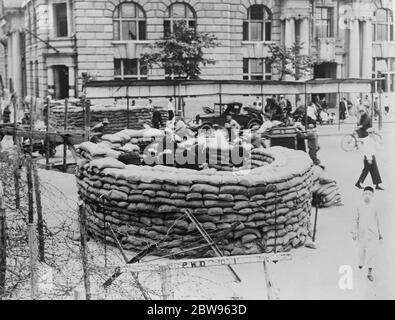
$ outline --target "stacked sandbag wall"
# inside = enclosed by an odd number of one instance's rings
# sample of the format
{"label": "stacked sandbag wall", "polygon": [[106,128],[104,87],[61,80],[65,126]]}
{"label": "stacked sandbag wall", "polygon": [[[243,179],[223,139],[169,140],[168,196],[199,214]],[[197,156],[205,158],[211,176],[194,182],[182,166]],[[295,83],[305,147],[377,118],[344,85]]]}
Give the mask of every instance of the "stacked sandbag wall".
{"label": "stacked sandbag wall", "polygon": [[[303,245],[310,233],[311,191],[313,183],[312,163],[307,154],[279,147],[259,151],[262,160],[264,155],[269,159],[275,159],[272,163],[248,171],[238,172],[223,172],[212,169],[200,171],[161,166],[151,167],[127,166],[110,157],[90,161],[86,159],[79,162],[77,173],[79,195],[86,204],[88,220],[88,229],[92,236],[110,243],[114,243],[110,227],[115,231],[124,248],[128,250],[138,251],[144,249],[148,245],[158,243],[159,250],[154,255],[175,254],[190,247],[194,247],[205,242],[194,226],[185,216],[185,209],[189,209],[214,239],[221,231],[229,230],[234,222],[240,222],[236,229],[226,235],[219,245],[225,255],[251,254],[288,251]],[[173,257],[191,257],[206,256],[212,254],[207,248],[202,251],[197,250]]]}
{"label": "stacked sandbag wall", "polygon": [[[109,120],[109,124],[105,129],[105,133],[115,133],[125,129],[142,129],[142,122],[152,126],[152,118],[154,109],[149,107],[139,106],[130,107],[128,112],[127,106],[123,105],[117,106],[109,106],[91,105],[91,125],[92,127],[107,118]],[[70,103],[68,107],[67,127],[72,130],[84,130],[84,112],[80,104]],[[63,128],[64,126],[65,109],[64,104],[58,102],[56,105],[51,108],[50,117],[50,125],[56,128]],[[168,114],[166,110],[162,109],[160,110],[162,117],[163,125],[165,126],[168,119]]]}
{"label": "stacked sandbag wall", "polygon": [[324,172],[322,168],[318,166],[314,166],[313,170],[314,176],[314,184],[312,190],[315,201],[317,206],[323,208],[327,208],[335,206],[343,206],[341,193],[336,181],[325,176]]}

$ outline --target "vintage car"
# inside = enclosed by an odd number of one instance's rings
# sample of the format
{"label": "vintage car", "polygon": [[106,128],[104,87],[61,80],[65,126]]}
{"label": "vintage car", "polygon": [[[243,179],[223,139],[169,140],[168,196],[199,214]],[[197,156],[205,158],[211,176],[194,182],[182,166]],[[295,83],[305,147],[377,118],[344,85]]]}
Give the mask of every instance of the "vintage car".
{"label": "vintage car", "polygon": [[263,121],[262,115],[259,110],[249,107],[243,107],[243,104],[238,102],[231,103],[219,104],[221,103],[214,104],[214,109],[208,108],[203,108],[206,114],[202,115],[198,115],[196,120],[200,124],[199,128],[205,130],[211,129],[215,124],[224,127],[226,120],[226,115],[231,114],[234,120],[238,122],[242,129],[250,129],[258,127],[258,128],[262,125]]}

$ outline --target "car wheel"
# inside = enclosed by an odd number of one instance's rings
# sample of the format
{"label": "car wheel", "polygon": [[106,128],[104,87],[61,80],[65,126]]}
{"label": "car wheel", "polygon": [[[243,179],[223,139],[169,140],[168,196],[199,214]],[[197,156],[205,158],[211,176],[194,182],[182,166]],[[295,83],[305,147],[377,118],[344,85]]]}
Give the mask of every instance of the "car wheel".
{"label": "car wheel", "polygon": [[199,132],[204,132],[204,133],[212,130],[212,125],[210,124],[204,124],[200,127]]}
{"label": "car wheel", "polygon": [[256,130],[260,128],[261,126],[261,124],[257,121],[252,121],[248,124],[247,129],[251,130],[256,129]]}

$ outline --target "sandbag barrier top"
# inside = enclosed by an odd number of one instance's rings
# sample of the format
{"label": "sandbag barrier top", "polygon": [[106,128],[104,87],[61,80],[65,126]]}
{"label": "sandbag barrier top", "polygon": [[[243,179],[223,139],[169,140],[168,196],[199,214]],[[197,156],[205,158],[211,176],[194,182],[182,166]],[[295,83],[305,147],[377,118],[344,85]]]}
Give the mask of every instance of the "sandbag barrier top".
{"label": "sandbag barrier top", "polygon": [[123,247],[127,250],[139,251],[151,244],[160,242],[159,250],[153,254],[160,256],[171,254],[176,258],[212,256],[212,252],[207,249],[190,251],[184,254],[179,252],[188,248],[194,248],[205,243],[193,224],[186,218],[185,209],[189,209],[202,224],[215,241],[236,222],[240,222],[237,228],[220,241],[219,246],[225,255],[251,254],[288,251],[303,245],[310,234],[311,192],[314,179],[311,160],[306,153],[278,147],[268,149],[253,149],[254,155],[264,155],[263,159],[274,159],[271,163],[249,170],[230,172],[211,169],[200,171],[161,166],[150,167],[146,166],[140,167],[125,165],[115,159],[116,155],[105,153],[90,159],[86,158],[79,162],[76,175],[80,198],[86,203],[89,233],[97,239],[115,244],[109,225],[115,231]]}
{"label": "sandbag barrier top", "polygon": [[[110,123],[105,129],[105,133],[116,133],[126,128],[131,129],[141,129],[142,125],[141,122],[147,123],[148,125],[152,125],[152,119],[154,108],[146,106],[129,106],[129,113],[127,105],[122,104],[117,105],[91,105],[91,125],[93,126],[100,122],[105,118],[108,118]],[[84,110],[81,105],[80,101],[69,101],[68,110],[68,115],[67,124],[69,129],[84,129]],[[64,101],[57,101],[56,104],[52,103],[50,118],[50,124],[54,127],[58,127],[63,128],[64,124],[64,118],[65,110]],[[161,112],[163,125],[168,119],[168,114],[165,109],[159,108],[158,110]]]}

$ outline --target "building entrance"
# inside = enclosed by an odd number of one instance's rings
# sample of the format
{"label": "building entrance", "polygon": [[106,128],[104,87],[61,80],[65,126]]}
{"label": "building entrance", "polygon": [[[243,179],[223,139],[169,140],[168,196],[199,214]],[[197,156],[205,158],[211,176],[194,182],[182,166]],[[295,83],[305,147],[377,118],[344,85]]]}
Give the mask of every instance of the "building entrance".
{"label": "building entrance", "polygon": [[55,95],[55,99],[59,100],[67,98],[69,98],[69,71],[68,67],[64,66],[55,66],[53,67],[54,73]]}

